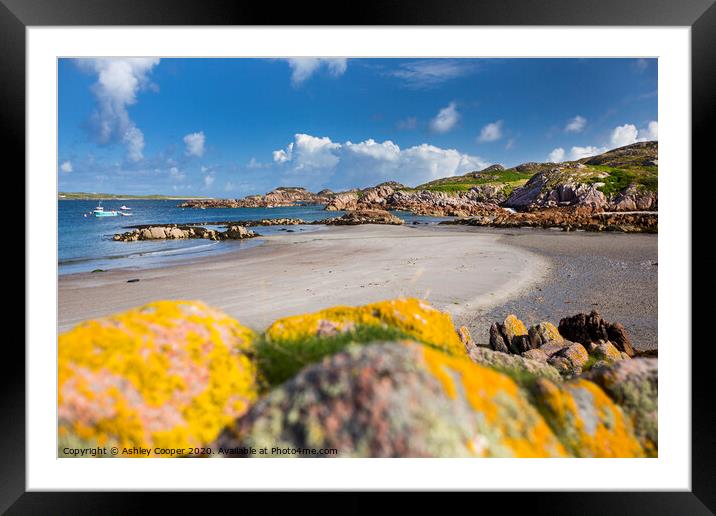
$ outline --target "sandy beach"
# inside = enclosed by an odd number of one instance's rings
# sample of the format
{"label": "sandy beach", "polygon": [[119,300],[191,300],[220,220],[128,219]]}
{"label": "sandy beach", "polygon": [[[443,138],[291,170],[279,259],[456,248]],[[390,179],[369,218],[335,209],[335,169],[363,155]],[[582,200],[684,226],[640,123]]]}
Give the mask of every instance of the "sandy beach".
{"label": "sandy beach", "polygon": [[59,278],[59,331],[64,331],[86,319],[103,316],[158,299],[199,299],[219,308],[251,327],[260,331],[277,318],[342,304],[356,305],[402,296],[426,298],[436,307],[451,313],[457,324],[466,324],[478,342],[486,341],[489,324],[513,311],[527,323],[549,320],[557,323],[561,317],[597,308],[606,319],[623,322],[631,332],[636,346],[643,349],[656,347],[657,243],[656,235],[633,235],[566,233],[544,230],[504,230],[437,226],[425,227],[364,225],[331,228],[308,234],[285,234],[263,238],[263,244],[251,249],[205,258],[197,262],[154,269],[113,271],[66,275]]}
{"label": "sandy beach", "polygon": [[[158,299],[197,299],[218,307],[248,326],[260,330],[279,317],[313,311],[341,304],[356,305],[397,297],[416,297],[428,299],[433,305],[456,315],[501,303],[542,280],[549,264],[536,253],[498,243],[501,237],[495,234],[471,235],[445,231],[429,231],[418,227],[365,225],[327,228],[319,232],[266,237],[263,244],[252,249],[210,257],[190,264],[171,266],[159,269],[124,270],[66,275],[59,278],[59,331],[65,331],[83,320],[106,315]],[[129,284],[130,279],[141,280]]]}

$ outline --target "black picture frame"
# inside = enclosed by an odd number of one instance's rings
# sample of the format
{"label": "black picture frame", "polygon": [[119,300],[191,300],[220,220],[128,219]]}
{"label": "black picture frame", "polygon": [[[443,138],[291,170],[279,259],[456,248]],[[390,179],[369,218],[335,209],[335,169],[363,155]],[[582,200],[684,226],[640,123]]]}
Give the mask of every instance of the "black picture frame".
{"label": "black picture frame", "polygon": [[[0,110],[3,122],[0,126],[5,152],[15,170],[25,170],[25,31],[28,26],[192,25],[394,25],[677,26],[691,26],[692,60],[692,169],[714,174],[709,158],[713,144],[709,141],[716,108],[716,12],[714,0],[535,0],[414,0],[362,1],[340,12],[340,4],[321,1],[274,5],[266,2],[149,0],[0,0]],[[523,506],[532,513],[567,514],[713,514],[716,509],[716,481],[714,424],[709,339],[699,340],[684,328],[684,341],[665,345],[692,346],[692,489],[688,492],[546,493],[512,493],[499,502],[512,510]],[[25,354],[13,338],[5,345],[0,412],[3,422],[0,441],[0,510],[13,514],[82,514],[86,513],[123,514],[147,508],[145,496],[129,493],[55,493],[25,492]],[[218,502],[218,492],[194,501],[180,493],[159,494],[164,512],[175,506],[187,510],[195,503],[204,510]],[[477,504],[475,511],[497,495],[482,493],[456,503]],[[372,505],[361,499],[343,505],[344,512],[372,510]],[[708,302],[693,303],[692,320],[706,320]],[[404,502],[406,511],[414,504],[427,509],[425,497],[415,494]],[[288,502],[298,508],[305,503],[302,495],[292,494]],[[695,212],[683,214],[695,222],[705,219]],[[708,288],[714,281],[704,274],[701,288]],[[252,497],[243,493],[240,504],[248,503]],[[281,498],[271,494],[272,502]],[[33,271],[25,269],[26,278]]]}

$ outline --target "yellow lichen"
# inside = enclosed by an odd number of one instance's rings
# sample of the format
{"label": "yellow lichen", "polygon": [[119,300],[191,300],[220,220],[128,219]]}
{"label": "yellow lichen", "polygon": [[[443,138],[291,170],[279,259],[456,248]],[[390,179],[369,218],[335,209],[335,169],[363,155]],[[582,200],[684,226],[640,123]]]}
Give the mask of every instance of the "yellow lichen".
{"label": "yellow lichen", "polygon": [[574,454],[581,457],[644,457],[644,452],[634,434],[631,420],[624,415],[622,411],[596,384],[580,378],[560,386],[545,379],[539,379],[534,390],[538,403],[553,429]]}
{"label": "yellow lichen", "polygon": [[[427,368],[441,383],[448,397],[455,399],[459,396],[464,395],[471,408],[483,417],[485,425],[502,438],[497,445],[508,449],[516,457],[556,457],[566,456],[564,448],[544,420],[529,403],[514,381],[505,375],[460,357],[450,356],[425,346],[421,346],[423,355]],[[479,446],[474,442],[470,442],[467,447],[479,456],[483,455],[484,446]],[[454,379],[459,377],[459,383]]]}
{"label": "yellow lichen", "polygon": [[184,448],[210,443],[225,425],[244,413],[257,397],[256,367],[248,355],[252,352],[254,333],[226,315],[199,302],[177,301],[159,301],[110,317],[86,322],[59,337],[58,350],[58,408],[60,426],[81,438],[101,442],[115,442],[120,448],[126,446]]}
{"label": "yellow lichen", "polygon": [[527,335],[528,331],[524,323],[518,318],[513,314],[509,314],[505,319],[503,323],[504,328],[507,335],[512,336],[518,336]]}
{"label": "yellow lichen", "polygon": [[314,313],[283,318],[273,323],[266,332],[266,337],[274,341],[293,341],[321,335],[322,328],[328,327],[337,332],[349,331],[357,325],[391,327],[400,330],[408,336],[456,354],[464,354],[464,347],[448,313],[442,312],[432,307],[424,301],[416,299],[396,299],[356,307],[338,306]]}

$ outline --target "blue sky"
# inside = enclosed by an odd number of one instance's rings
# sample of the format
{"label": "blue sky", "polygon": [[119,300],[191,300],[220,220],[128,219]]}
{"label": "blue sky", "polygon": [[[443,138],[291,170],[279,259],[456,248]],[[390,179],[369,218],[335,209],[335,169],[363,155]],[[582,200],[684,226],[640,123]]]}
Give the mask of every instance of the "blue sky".
{"label": "blue sky", "polygon": [[236,197],[268,191],[277,186],[305,186],[311,189],[364,187],[394,179],[411,186],[436,178],[465,173],[497,162],[509,167],[528,161],[561,161],[575,159],[638,141],[658,138],[656,59],[189,59],[113,58],[109,59],[62,59],[59,63],[58,170],[60,190],[138,194],[198,195]]}

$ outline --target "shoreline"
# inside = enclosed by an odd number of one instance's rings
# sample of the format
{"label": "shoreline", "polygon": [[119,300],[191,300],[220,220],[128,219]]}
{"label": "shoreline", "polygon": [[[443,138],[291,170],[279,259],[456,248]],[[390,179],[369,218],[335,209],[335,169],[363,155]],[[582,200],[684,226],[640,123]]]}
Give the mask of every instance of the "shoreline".
{"label": "shoreline", "polygon": [[220,309],[258,331],[280,317],[315,311],[335,305],[357,305],[398,297],[425,297],[434,307],[450,312],[456,325],[466,325],[477,343],[486,343],[490,324],[513,312],[528,325],[545,320],[558,324],[560,318],[597,309],[606,320],[625,324],[637,349],[657,349],[657,235],[575,232],[534,229],[508,229],[439,225],[399,226],[364,225],[328,227],[319,232],[281,234],[262,237],[260,245],[160,267],[140,269],[115,269],[100,273],[81,272],[58,277],[58,328],[62,333],[83,320],[111,314],[158,299],[198,299]]}
{"label": "shoreline", "polygon": [[[58,328],[62,333],[83,320],[107,315],[158,299],[198,299],[223,310],[243,323],[259,331],[279,317],[315,311],[340,304],[357,305],[398,297],[424,297],[436,307],[456,315],[504,301],[541,279],[548,262],[530,251],[516,250],[498,243],[499,235],[470,237],[443,231],[426,231],[424,226],[365,226],[333,227],[317,232],[262,237],[263,243],[252,248],[205,257],[188,263],[143,269],[116,269],[100,273],[83,272],[63,275],[58,278]],[[140,282],[127,283],[130,278]]]}

